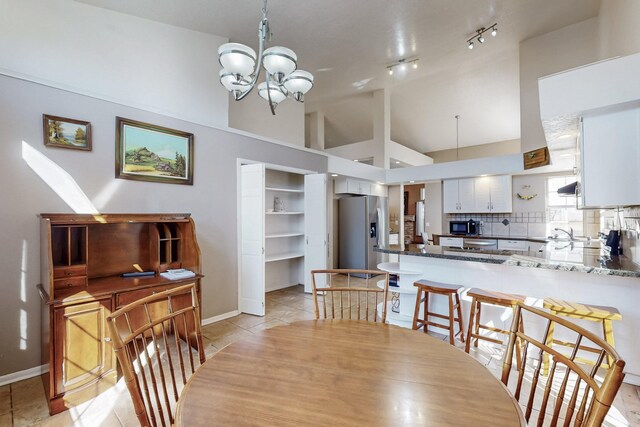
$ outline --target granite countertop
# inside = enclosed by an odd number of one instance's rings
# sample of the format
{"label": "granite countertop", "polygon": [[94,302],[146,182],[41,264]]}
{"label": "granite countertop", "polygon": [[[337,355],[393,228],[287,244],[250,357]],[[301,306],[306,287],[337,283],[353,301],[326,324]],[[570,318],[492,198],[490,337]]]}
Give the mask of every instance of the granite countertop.
{"label": "granite countertop", "polygon": [[399,246],[393,245],[382,248],[375,248],[376,252],[457,260],[509,265],[533,268],[539,268],[563,271],[574,271],[593,274],[608,275],[626,277],[640,277],[640,266],[624,256],[609,256],[606,250],[600,247],[600,243],[596,241],[590,244],[579,242],[548,242],[534,247],[528,251],[517,251],[490,249],[468,249],[427,245],[409,245],[402,251]]}
{"label": "granite countertop", "polygon": [[537,237],[515,236],[504,236],[481,234],[483,235],[471,235],[449,234],[435,234],[432,236],[445,237],[463,238],[472,239],[487,239],[516,240],[538,242],[543,243],[547,243],[547,237]]}

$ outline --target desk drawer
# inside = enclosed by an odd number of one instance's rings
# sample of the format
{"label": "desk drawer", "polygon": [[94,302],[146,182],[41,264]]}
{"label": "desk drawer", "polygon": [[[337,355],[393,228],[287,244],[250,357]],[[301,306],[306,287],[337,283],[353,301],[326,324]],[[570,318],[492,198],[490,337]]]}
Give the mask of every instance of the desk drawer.
{"label": "desk drawer", "polygon": [[[189,283],[183,283],[179,284],[174,284],[158,286],[143,289],[132,291],[117,293],[116,296],[116,309],[118,309],[125,305],[129,304],[151,295],[171,289],[177,287],[186,285]],[[195,288],[198,290],[198,287]]]}
{"label": "desk drawer", "polygon": [[87,283],[87,276],[79,276],[77,277],[70,277],[58,279],[54,280],[54,289],[58,290],[59,289],[65,289],[73,287],[85,287]]}
{"label": "desk drawer", "polygon": [[77,265],[73,266],[54,267],[54,279],[78,276],[87,276],[87,269],[86,265]]}

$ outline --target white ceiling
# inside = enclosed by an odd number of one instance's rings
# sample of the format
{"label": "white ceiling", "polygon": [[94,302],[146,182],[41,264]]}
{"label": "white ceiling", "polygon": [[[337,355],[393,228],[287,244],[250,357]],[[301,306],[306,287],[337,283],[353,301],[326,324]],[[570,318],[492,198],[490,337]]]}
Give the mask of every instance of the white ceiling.
{"label": "white ceiling", "polygon": [[[392,140],[423,152],[455,147],[455,115],[460,114],[460,145],[465,146],[520,138],[518,53],[520,41],[596,16],[601,0],[307,0],[301,1],[269,0],[269,17],[273,34],[271,45],[285,45],[297,53],[300,68],[312,72],[316,77],[314,89],[307,95],[306,112],[323,110],[327,120],[326,139],[329,147],[371,138],[371,107],[363,93],[383,87],[391,90],[392,118]],[[257,30],[262,0],[77,0],[82,2],[166,23],[227,37],[231,40],[257,48]],[[499,23],[499,35],[495,39],[488,36],[485,44],[469,52],[465,42],[479,27],[495,23]],[[405,76],[388,76],[386,66],[399,58],[420,57],[418,69],[407,72]],[[361,95],[353,99],[344,99],[353,95]]]}

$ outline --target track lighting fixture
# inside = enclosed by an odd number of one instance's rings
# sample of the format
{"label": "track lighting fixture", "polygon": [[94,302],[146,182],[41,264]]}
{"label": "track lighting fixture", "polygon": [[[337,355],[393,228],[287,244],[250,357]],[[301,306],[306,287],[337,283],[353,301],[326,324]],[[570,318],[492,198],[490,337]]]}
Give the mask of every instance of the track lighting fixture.
{"label": "track lighting fixture", "polygon": [[497,34],[497,22],[491,26],[487,28],[483,27],[476,30],[476,34],[467,40],[469,50],[472,50],[475,46],[474,42],[476,41],[482,44],[485,42],[484,33],[489,31],[494,38]]}
{"label": "track lighting fixture", "polygon": [[390,76],[394,75],[395,68],[399,68],[400,71],[403,72],[407,70],[407,65],[411,63],[411,68],[415,70],[418,68],[418,64],[419,58],[415,58],[409,59],[403,58],[392,64],[387,66],[388,72]]}

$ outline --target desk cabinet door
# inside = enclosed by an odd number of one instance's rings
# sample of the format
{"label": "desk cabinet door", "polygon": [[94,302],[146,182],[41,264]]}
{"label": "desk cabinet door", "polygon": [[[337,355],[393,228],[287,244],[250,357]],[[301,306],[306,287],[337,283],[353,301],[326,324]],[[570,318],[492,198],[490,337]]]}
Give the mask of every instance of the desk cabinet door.
{"label": "desk cabinet door", "polygon": [[94,302],[56,308],[54,312],[54,322],[55,334],[54,338],[56,389],[56,395],[84,386],[99,379],[103,375],[115,367],[115,362],[106,322],[106,317],[111,313],[111,297]]}

